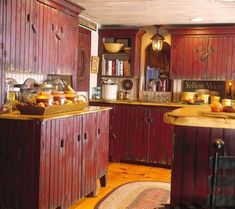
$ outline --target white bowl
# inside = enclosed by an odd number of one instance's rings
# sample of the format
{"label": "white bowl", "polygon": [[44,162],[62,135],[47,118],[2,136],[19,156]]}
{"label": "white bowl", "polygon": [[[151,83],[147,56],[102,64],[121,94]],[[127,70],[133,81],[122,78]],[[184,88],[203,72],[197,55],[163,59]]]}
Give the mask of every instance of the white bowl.
{"label": "white bowl", "polygon": [[118,53],[121,49],[123,46],[123,44],[117,43],[104,43],[105,50],[110,53]]}

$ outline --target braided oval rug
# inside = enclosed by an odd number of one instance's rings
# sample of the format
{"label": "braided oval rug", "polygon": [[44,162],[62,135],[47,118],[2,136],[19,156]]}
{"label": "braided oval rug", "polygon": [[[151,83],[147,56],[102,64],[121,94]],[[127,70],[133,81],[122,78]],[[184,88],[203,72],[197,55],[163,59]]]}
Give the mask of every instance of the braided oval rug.
{"label": "braided oval rug", "polygon": [[109,193],[100,200],[95,207],[95,209],[157,209],[163,205],[170,202],[170,184],[168,183],[149,181],[139,181],[137,182],[133,182],[122,185],[116,188]]}

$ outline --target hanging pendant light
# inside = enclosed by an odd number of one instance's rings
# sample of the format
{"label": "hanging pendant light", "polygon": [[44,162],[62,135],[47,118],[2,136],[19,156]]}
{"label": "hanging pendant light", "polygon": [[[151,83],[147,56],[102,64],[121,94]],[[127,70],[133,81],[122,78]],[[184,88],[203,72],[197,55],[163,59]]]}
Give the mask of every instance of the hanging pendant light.
{"label": "hanging pendant light", "polygon": [[154,26],[157,28],[157,33],[151,38],[152,42],[152,48],[155,52],[156,50],[161,51],[163,47],[164,36],[163,38],[163,36],[159,34],[159,28],[158,26]]}

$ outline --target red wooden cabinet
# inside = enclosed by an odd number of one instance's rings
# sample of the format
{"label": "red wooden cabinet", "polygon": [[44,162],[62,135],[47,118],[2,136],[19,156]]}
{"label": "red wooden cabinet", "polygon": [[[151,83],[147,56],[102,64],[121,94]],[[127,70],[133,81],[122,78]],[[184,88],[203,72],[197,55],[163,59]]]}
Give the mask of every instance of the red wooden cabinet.
{"label": "red wooden cabinet", "polygon": [[90,71],[90,65],[91,45],[91,31],[81,27],[78,28],[79,33],[78,50],[78,58],[77,77],[77,83],[76,83],[78,91],[87,91],[89,92]]}
{"label": "red wooden cabinet", "polygon": [[127,161],[131,161],[147,163],[152,163],[164,166],[170,166],[172,160],[173,138],[173,126],[163,122],[164,113],[176,109],[173,107],[150,106],[140,105],[115,104],[103,103],[99,103],[91,102],[90,105],[107,106],[112,106],[113,110],[110,113],[110,127],[109,148],[109,152],[110,160],[117,162],[121,160]]}
{"label": "red wooden cabinet", "polygon": [[226,80],[234,79],[235,75],[234,66],[235,68],[235,60],[234,56],[235,42],[234,44],[235,36],[235,27],[228,27],[226,28],[205,28],[181,29],[170,30],[172,35],[171,42],[172,45],[171,50],[171,79],[207,79]]}
{"label": "red wooden cabinet", "polygon": [[[1,137],[0,154],[0,167],[2,171],[0,174],[0,208],[9,208],[26,209],[30,208],[37,209],[57,208],[66,209],[73,203],[82,197],[96,192],[96,179],[101,178],[107,174],[108,152],[108,143],[107,139],[108,131],[108,111],[101,111],[103,112],[85,114],[81,116],[75,116],[59,119],[55,119],[43,121],[19,120],[0,120],[0,133]],[[98,129],[96,125],[98,118],[102,119],[106,122]],[[101,130],[101,136],[97,135],[97,129]]]}
{"label": "red wooden cabinet", "polygon": [[55,8],[49,5],[36,1],[35,15],[36,45],[36,53],[35,57],[36,63],[36,72],[56,74],[67,74],[71,75],[77,66],[77,48],[78,40],[77,25],[76,18],[65,12]]}
{"label": "red wooden cabinet", "polygon": [[96,122],[97,126],[96,130],[97,134],[96,151],[95,155],[96,161],[96,179],[100,179],[100,182],[101,186],[106,186],[107,182],[108,159],[109,141],[109,130],[106,128],[109,127],[109,112],[107,111],[105,112],[99,112],[97,113]]}
{"label": "red wooden cabinet", "polygon": [[15,70],[21,72],[31,72],[35,65],[33,58],[34,42],[34,31],[33,27],[34,23],[33,24],[34,7],[32,6],[34,2],[33,0],[22,0],[24,1],[16,0],[9,0],[1,3],[3,7],[2,13],[3,23],[3,43],[2,41],[3,53],[4,59],[3,59],[5,70]]}
{"label": "red wooden cabinet", "polygon": [[[190,204],[194,202],[205,204],[207,203],[209,188],[208,175],[212,172],[209,164],[209,160],[210,156],[214,156],[214,151],[212,145],[214,140],[221,139],[225,142],[226,152],[228,156],[235,156],[235,142],[234,140],[235,130],[231,129],[207,128],[190,127],[182,126],[176,126],[174,129],[175,136],[174,145],[174,156],[172,166],[171,191],[171,202],[174,206],[175,204],[180,203]],[[234,195],[234,190],[227,189],[228,193],[232,192]]]}

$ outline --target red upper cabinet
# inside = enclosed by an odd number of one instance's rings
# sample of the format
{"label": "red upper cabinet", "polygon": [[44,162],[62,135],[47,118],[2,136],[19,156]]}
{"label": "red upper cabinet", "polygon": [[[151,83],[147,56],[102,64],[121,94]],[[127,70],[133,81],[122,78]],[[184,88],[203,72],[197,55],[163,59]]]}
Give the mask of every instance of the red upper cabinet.
{"label": "red upper cabinet", "polygon": [[[140,63],[141,40],[142,36],[145,32],[136,28],[132,29],[128,28],[128,29],[119,28],[117,29],[109,28],[109,29],[105,28],[99,30],[99,48],[100,66],[99,79],[101,79],[101,76],[130,77],[139,77]],[[130,47],[130,53],[122,50],[118,53],[113,54],[106,52],[104,46],[103,42],[111,42],[124,43],[124,47]],[[108,73],[108,62],[112,63],[112,72]],[[129,71],[126,74],[124,65],[129,66],[125,68]],[[119,70],[120,66],[118,65],[123,65],[122,70]]]}
{"label": "red upper cabinet", "polygon": [[72,75],[77,67],[77,46],[78,42],[77,23],[77,19],[75,14],[73,17],[73,14],[67,13],[67,10],[56,9],[53,4],[44,4],[38,1],[36,3],[36,28],[37,32],[36,37],[36,71],[38,72],[56,74],[67,74]]}
{"label": "red upper cabinet", "polygon": [[34,38],[34,11],[33,0],[9,0],[7,1],[1,1],[2,6],[2,10],[1,14],[3,14],[3,38],[2,42],[3,54],[4,59],[3,59],[5,70],[13,70],[23,72],[31,72],[35,65],[33,58]]}
{"label": "red upper cabinet", "polygon": [[216,80],[235,79],[235,58],[234,54],[235,46],[235,27],[228,27],[226,28],[204,28],[182,29],[178,29],[170,30],[172,35],[171,42],[171,60],[170,75],[172,79],[211,79]]}

